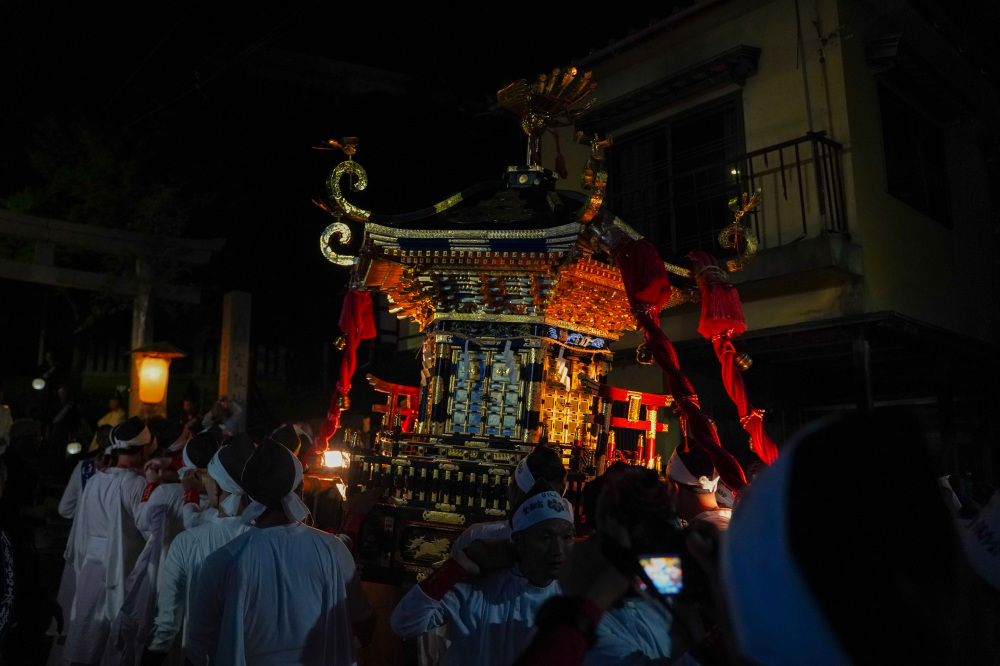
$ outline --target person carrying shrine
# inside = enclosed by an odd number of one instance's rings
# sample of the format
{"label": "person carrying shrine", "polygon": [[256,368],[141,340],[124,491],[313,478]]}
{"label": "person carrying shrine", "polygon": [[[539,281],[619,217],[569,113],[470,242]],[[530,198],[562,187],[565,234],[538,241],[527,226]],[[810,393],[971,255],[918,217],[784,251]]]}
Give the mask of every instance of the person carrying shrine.
{"label": "person carrying shrine", "polygon": [[[219,510],[217,518],[183,532],[172,543],[160,572],[158,584],[155,620],[143,659],[143,664],[159,664],[165,660],[175,642],[176,635],[180,632],[182,639],[177,647],[187,647],[188,625],[199,584],[201,569],[208,556],[250,528],[239,519],[247,504],[243,490],[233,478],[239,478],[256,447],[249,435],[241,434],[229,439],[223,447],[216,452],[207,466],[210,477],[219,487]],[[186,495],[197,494],[185,491]]]}
{"label": "person carrying shrine", "polygon": [[470,664],[505,666],[513,662],[534,636],[535,612],[548,598],[561,594],[555,578],[571,551],[574,541],[573,509],[568,501],[539,482],[512,514],[511,521],[513,545],[500,542],[475,541],[464,550],[453,550],[451,558],[424,581],[410,590],[401,600],[391,618],[392,629],[402,638],[413,638],[447,622],[451,645],[442,662],[447,665]]}
{"label": "person carrying shrine", "polygon": [[301,524],[310,513],[294,490],[302,481],[302,468],[297,458],[281,444],[265,437],[244,466],[239,482],[251,500],[240,521],[254,527],[218,549],[206,559],[201,571],[196,601],[191,610],[185,656],[196,666],[208,664],[355,664],[354,639],[369,640],[374,629],[374,617],[349,550],[337,537]]}
{"label": "person carrying shrine", "polygon": [[[514,471],[513,478],[507,489],[507,495],[510,507],[516,507],[532,489],[538,480],[544,481],[550,489],[562,495],[565,491],[567,471],[558,452],[544,445],[534,447],[531,453],[519,462]],[[475,523],[462,532],[452,545],[452,549],[456,551],[464,549],[476,539],[509,539],[512,533],[509,520],[500,520]]]}
{"label": "person carrying shrine", "polygon": [[134,416],[113,428],[110,435],[111,460],[108,468],[93,475],[84,488],[77,511],[67,552],[67,565],[74,568],[75,589],[70,608],[63,611],[68,628],[63,655],[63,661],[75,664],[98,664],[101,660],[112,623],[124,603],[125,582],[146,542],[135,523],[135,517],[142,503],[153,489],[139,471],[156,447],[156,442],[142,420]]}
{"label": "person carrying shrine", "polygon": [[708,453],[701,446],[693,446],[685,450],[675,449],[668,462],[666,471],[668,479],[676,485],[675,508],[679,517],[687,523],[704,522],[711,523],[721,530],[727,529],[732,516],[732,509],[719,506],[716,496],[720,477]]}

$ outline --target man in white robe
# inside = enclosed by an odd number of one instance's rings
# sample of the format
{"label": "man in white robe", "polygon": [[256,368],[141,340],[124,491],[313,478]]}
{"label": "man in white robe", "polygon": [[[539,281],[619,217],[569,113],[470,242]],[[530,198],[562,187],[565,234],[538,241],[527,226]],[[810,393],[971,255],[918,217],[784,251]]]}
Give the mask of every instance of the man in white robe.
{"label": "man in white robe", "polygon": [[368,639],[374,627],[374,617],[360,582],[352,556],[342,542],[334,536],[306,526],[300,522],[310,513],[294,491],[302,481],[302,465],[285,447],[266,437],[246,464],[239,481],[252,501],[240,519],[254,527],[211,554],[202,568],[196,602],[192,607],[185,655],[196,666],[210,663],[237,666],[245,664],[328,664],[347,665],[355,663],[354,638]]}
{"label": "man in white robe", "polygon": [[[497,555],[510,547],[496,542],[488,547],[484,541],[476,541],[463,551],[454,551],[450,559],[423,582],[411,589],[401,600],[391,618],[392,629],[402,638],[414,638],[435,627],[448,623],[451,645],[444,658],[445,665],[477,664],[481,666],[504,666],[513,663],[534,635],[535,613],[546,600],[561,593],[555,578],[572,549],[574,533],[572,506],[556,491],[542,491],[527,497],[512,515],[512,538],[519,562],[509,567],[509,556]],[[478,576],[465,581],[471,575]]]}
{"label": "man in white robe", "polygon": [[[109,642],[102,666],[131,666],[140,662],[155,617],[157,581],[169,548],[174,539],[185,528],[181,518],[181,507],[185,502],[207,503],[207,498],[199,494],[195,481],[202,470],[206,468],[219,447],[214,435],[206,433],[191,438],[186,444],[182,453],[184,465],[179,471],[184,480],[184,484],[172,483],[157,485],[136,512],[136,526],[147,540],[134,569],[126,581],[126,596],[118,615],[113,622]],[[147,480],[158,484],[160,479],[157,472],[162,466],[161,459],[147,462]]]}
{"label": "man in white robe", "polygon": [[77,664],[96,664],[100,662],[112,623],[124,602],[125,582],[145,544],[145,540],[135,524],[135,515],[151,489],[139,471],[157,444],[141,419],[134,417],[114,427],[111,433],[112,465],[90,478],[82,494],[73,528],[72,561],[76,584],[72,602],[65,616],[68,627],[62,661]]}
{"label": "man in white robe", "polygon": [[[219,487],[220,517],[181,533],[172,543],[159,576],[155,621],[149,638],[144,664],[163,663],[179,632],[182,636],[181,645],[187,647],[188,621],[191,616],[203,564],[210,554],[249,529],[240,519],[246,503],[242,502],[243,490],[233,479],[240,476],[255,447],[249,436],[239,435],[228,440],[225,446],[215,453],[207,467],[210,477]],[[229,515],[225,507],[233,511],[233,516]]]}

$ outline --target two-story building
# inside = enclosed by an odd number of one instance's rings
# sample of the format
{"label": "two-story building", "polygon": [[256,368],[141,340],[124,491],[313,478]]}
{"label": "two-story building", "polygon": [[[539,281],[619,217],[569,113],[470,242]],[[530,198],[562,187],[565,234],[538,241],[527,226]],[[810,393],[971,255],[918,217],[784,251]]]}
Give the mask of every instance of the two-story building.
{"label": "two-story building", "polygon": [[[738,285],[749,329],[736,343],[755,361],[744,377],[753,403],[766,409],[765,426],[780,445],[799,424],[831,412],[893,404],[912,405],[941,454],[942,473],[969,469],[995,480],[998,461],[993,451],[1000,433],[995,423],[998,320],[997,212],[990,199],[996,194],[1000,89],[996,75],[985,69],[971,3],[962,12],[931,0],[701,0],[573,63],[582,71],[593,71],[599,102],[580,120],[579,129],[615,140],[608,152],[609,192],[604,204],[655,244],[665,259],[681,264],[686,253],[699,248],[724,257],[715,236],[733,219],[726,202],[744,191],[762,190],[763,205],[751,218],[761,248],[752,264],[729,278]],[[734,408],[721,388],[718,363],[709,344],[697,335],[698,306],[687,304],[664,312],[661,321],[726,445],[745,462],[753,460]],[[659,368],[636,364],[638,335],[620,340],[611,384],[667,392]],[[565,129],[560,142],[573,188],[590,150],[572,143],[572,128]],[[555,146],[550,142],[544,159],[554,160]],[[676,430],[662,445],[678,441]]]}

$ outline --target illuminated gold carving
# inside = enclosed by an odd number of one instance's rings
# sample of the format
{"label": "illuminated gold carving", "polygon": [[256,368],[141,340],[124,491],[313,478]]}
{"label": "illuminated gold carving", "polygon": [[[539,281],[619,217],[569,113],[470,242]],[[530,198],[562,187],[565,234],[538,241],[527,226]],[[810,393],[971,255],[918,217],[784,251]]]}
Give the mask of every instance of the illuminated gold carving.
{"label": "illuminated gold carving", "polygon": [[435,506],[440,510],[434,511],[424,511],[422,515],[424,521],[441,523],[455,525],[464,525],[466,517],[462,514],[452,513],[455,509],[455,506],[439,504]]}
{"label": "illuminated gold carving", "polygon": [[351,189],[356,192],[366,189],[368,182],[366,171],[358,163],[349,158],[335,167],[328,178],[328,188],[330,196],[338,205],[345,214],[358,221],[366,222],[372,213],[348,202],[342,193],[340,184],[341,178],[345,175],[355,175],[357,179],[351,182]]}
{"label": "illuminated gold carving", "polygon": [[352,236],[351,231],[347,224],[338,221],[331,224],[325,229],[321,237],[320,246],[322,253],[327,260],[337,265],[344,266],[351,266],[356,262],[356,258],[350,255],[342,255],[334,252],[330,245],[333,236],[339,236],[339,245],[345,245],[350,243]]}
{"label": "illuminated gold carving", "polygon": [[577,219],[582,223],[586,224],[592,221],[599,211],[605,197],[608,175],[607,167],[603,155],[604,148],[609,147],[613,141],[610,137],[601,141],[596,134],[591,138],[587,137],[581,130],[574,135],[574,140],[578,143],[585,143],[591,145],[591,155],[581,175],[581,184],[584,189],[591,190],[592,193],[587,202],[582,206],[577,215]]}
{"label": "illuminated gold carving", "polygon": [[733,248],[738,255],[734,258],[727,260],[726,264],[729,271],[734,272],[741,270],[745,267],[756,253],[758,248],[758,239],[751,225],[742,223],[743,216],[757,208],[760,202],[761,190],[759,187],[750,197],[745,191],[740,198],[734,198],[729,201],[729,207],[734,215],[733,223],[724,228],[718,235],[718,241],[723,248]]}
{"label": "illuminated gold carving", "polygon": [[642,396],[642,393],[630,392],[628,393],[627,408],[627,420],[632,423],[639,421]]}
{"label": "illuminated gold carving", "polygon": [[456,205],[462,201],[462,195],[459,193],[453,195],[442,201],[435,204],[434,209],[437,214]]}
{"label": "illuminated gold carving", "polygon": [[531,85],[524,79],[514,82],[497,93],[498,103],[504,108],[521,117],[521,125],[528,137],[527,166],[540,165],[541,155],[541,136],[547,129],[572,125],[578,117],[592,106],[594,100],[580,107],[580,103],[597,87],[591,80],[591,71],[577,78],[578,72],[575,67],[568,67],[564,73],[558,68],[554,69],[550,77],[542,73]]}

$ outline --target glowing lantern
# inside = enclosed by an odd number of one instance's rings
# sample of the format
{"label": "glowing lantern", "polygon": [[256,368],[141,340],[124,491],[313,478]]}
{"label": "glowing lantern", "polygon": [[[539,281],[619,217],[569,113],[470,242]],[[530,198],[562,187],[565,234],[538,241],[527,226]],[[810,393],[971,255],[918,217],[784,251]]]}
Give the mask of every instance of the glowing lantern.
{"label": "glowing lantern", "polygon": [[76,455],[82,451],[82,445],[78,442],[71,442],[67,444],[66,449],[68,455]]}
{"label": "glowing lantern", "polygon": [[[138,390],[132,394],[138,398],[139,402],[151,405],[163,406],[166,396],[169,374],[169,366],[172,359],[186,356],[183,352],[167,342],[158,342],[147,346],[131,350],[134,361],[134,380],[138,385]],[[133,405],[134,410],[139,405]]]}
{"label": "glowing lantern", "polygon": [[46,384],[45,380],[41,378],[35,378],[32,382],[32,388],[36,390],[42,390],[45,388]]}
{"label": "glowing lantern", "polygon": [[164,398],[166,391],[169,372],[169,358],[148,356],[141,361],[139,373],[139,397],[142,402],[155,404],[161,402]]}
{"label": "glowing lantern", "polygon": [[323,452],[324,467],[332,469],[339,468],[347,468],[350,464],[350,458],[347,452],[340,450],[327,450]]}

